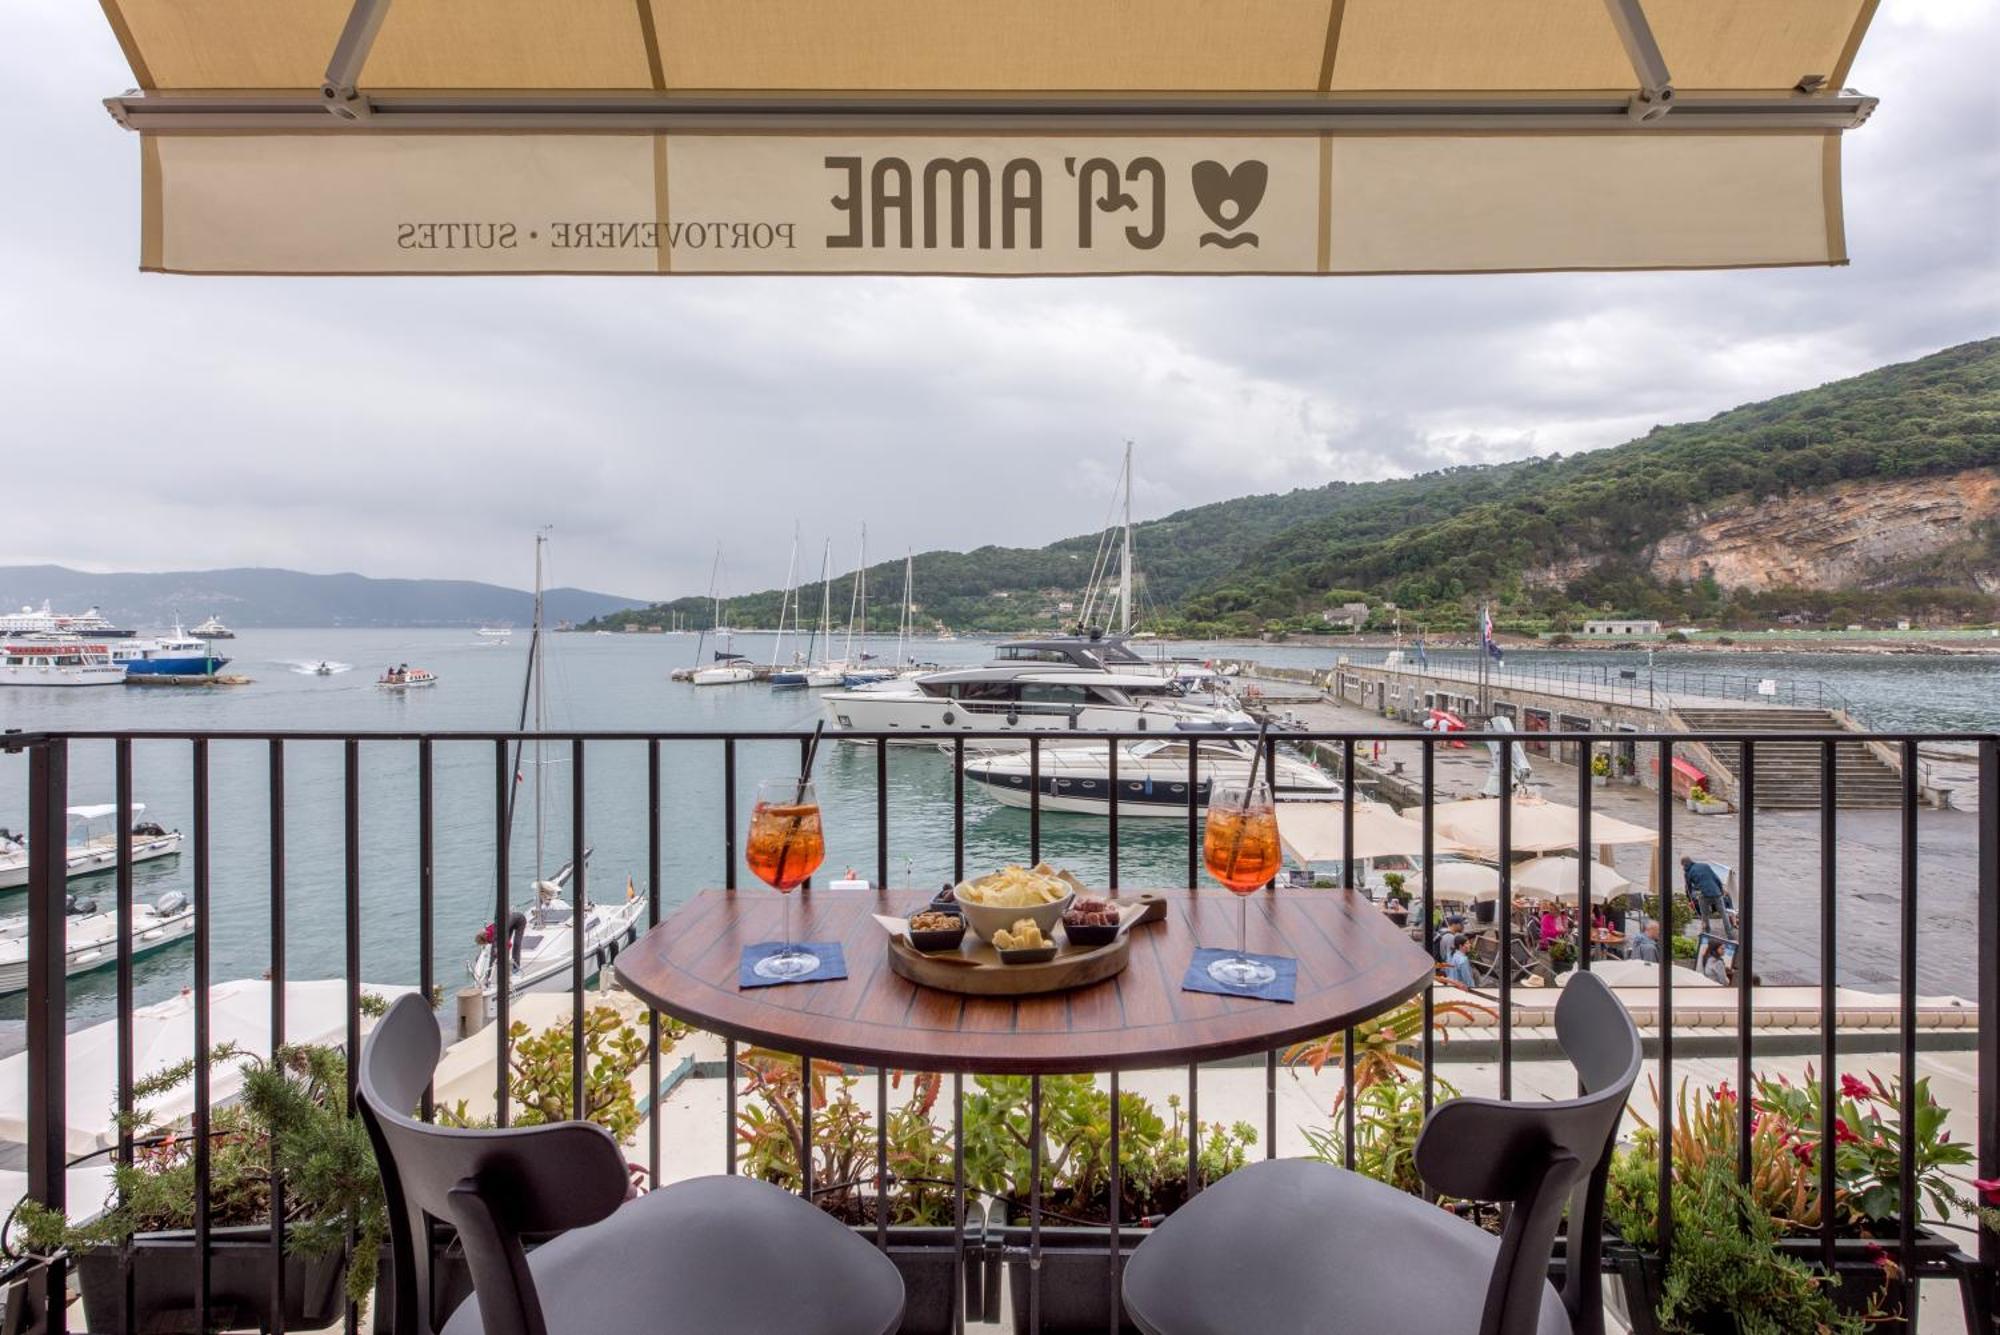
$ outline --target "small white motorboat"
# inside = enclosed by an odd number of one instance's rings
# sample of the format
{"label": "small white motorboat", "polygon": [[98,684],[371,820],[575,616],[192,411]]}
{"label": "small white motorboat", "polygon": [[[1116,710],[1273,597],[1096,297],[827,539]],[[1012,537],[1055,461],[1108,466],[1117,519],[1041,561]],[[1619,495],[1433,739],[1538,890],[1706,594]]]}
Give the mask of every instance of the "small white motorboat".
{"label": "small white motorboat", "polygon": [[[101,910],[97,901],[68,897],[66,930],[66,972],[71,976],[116,963],[118,956],[118,915],[115,910]],[[154,904],[136,903],[132,907],[130,941],[132,955],[136,958],[190,937],[194,928],[194,912],[186,897],[176,891],[165,894]],[[21,917],[0,921],[0,995],[21,991],[27,987],[28,958],[27,918]]]}
{"label": "small white motorboat", "polygon": [[[115,803],[70,807],[67,811],[66,859],[68,877],[74,878],[114,871],[118,860],[118,836],[112,825],[118,812]],[[184,837],[177,830],[167,830],[155,823],[136,820],[146,807],[134,802],[131,809],[136,822],[129,836],[132,862],[136,863],[178,854]],[[25,886],[29,878],[29,851],[26,837],[0,827],[0,891]]]}
{"label": "small white motorboat", "polygon": [[421,668],[413,668],[403,664],[386,670],[376,684],[381,689],[400,691],[435,686],[437,679],[436,674]]}
{"label": "small white motorboat", "polygon": [[749,666],[736,663],[724,663],[698,669],[694,671],[690,679],[695,686],[711,686],[746,683],[755,680],[755,670]]}
{"label": "small white motorboat", "polygon": [[313,666],[312,671],[314,675],[327,676],[333,675],[334,669],[330,662],[323,660]]}
{"label": "small white motorboat", "polygon": [[[497,994],[500,979],[494,967],[496,950],[511,959],[509,993],[570,988],[575,957],[575,910],[563,893],[571,878],[572,867],[566,863],[553,878],[535,882],[536,904],[526,912],[514,911],[504,931],[489,923],[474,939],[480,948],[467,966],[473,979],[487,997]],[[614,961],[619,951],[637,940],[646,906],[629,879],[623,901],[607,906],[585,900],[582,950],[586,983]]]}

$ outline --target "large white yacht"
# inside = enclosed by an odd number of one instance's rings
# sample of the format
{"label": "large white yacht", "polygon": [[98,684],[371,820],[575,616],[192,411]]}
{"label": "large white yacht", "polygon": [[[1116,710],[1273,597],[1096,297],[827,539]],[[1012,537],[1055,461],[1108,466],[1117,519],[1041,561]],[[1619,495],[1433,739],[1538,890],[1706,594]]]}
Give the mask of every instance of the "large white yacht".
{"label": "large white yacht", "polygon": [[[1182,731],[1157,738],[1119,743],[1117,786],[1120,817],[1186,817],[1191,751],[1195,768],[1195,809],[1205,811],[1213,782],[1247,782],[1256,752],[1255,736],[1214,736],[1201,731]],[[1027,808],[1039,786],[1042,810],[1106,816],[1110,807],[1110,745],[1067,742],[1042,747],[1037,760],[1022,751],[969,753],[964,765],[964,776],[1005,806]],[[1334,801],[1344,796],[1341,783],[1301,757],[1277,749],[1268,778],[1286,801]]]}
{"label": "large white yacht", "polygon": [[[1059,733],[1171,729],[1183,724],[1212,726],[1250,723],[1248,717],[1231,707],[1192,701],[1180,685],[1113,637],[1055,637],[1007,642],[997,646],[995,662],[982,667],[940,671],[822,696],[829,720],[838,731],[904,734],[912,741],[929,741],[958,732]],[[988,739],[979,744],[988,748],[1026,745]]]}

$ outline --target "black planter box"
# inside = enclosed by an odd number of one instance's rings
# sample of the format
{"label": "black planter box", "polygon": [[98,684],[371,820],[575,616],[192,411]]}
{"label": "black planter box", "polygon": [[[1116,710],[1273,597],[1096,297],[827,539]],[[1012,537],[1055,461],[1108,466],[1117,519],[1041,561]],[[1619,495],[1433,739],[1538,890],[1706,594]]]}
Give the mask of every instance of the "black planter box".
{"label": "black planter box", "polygon": [[[318,1258],[278,1253],[265,1225],[214,1228],[210,1234],[210,1330],[273,1329],[276,1324],[271,1307],[274,1266],[282,1263],[284,1275],[283,1325],[288,1330],[322,1330],[338,1323],[344,1314],[344,1259],[338,1251]],[[139,1234],[132,1239],[130,1255],[134,1329],[137,1335],[198,1335],[198,1264],[192,1231]],[[124,1330],[125,1284],[118,1247],[86,1249],[74,1257],[88,1331],[110,1334]]]}
{"label": "black planter box", "polygon": [[[1115,1286],[1109,1227],[1058,1226],[1041,1229],[1040,1312],[1042,1335],[1105,1335]],[[1026,1255],[1030,1242],[1030,1229],[1017,1226],[996,1231],[1008,1254],[1005,1262],[1014,1335],[1029,1335],[1030,1269]],[[1136,1225],[1120,1229],[1119,1248],[1121,1268],[1147,1233]],[[1140,1335],[1119,1297],[1120,1335]]]}
{"label": "black planter box", "polygon": [[[893,1226],[887,1230],[887,1255],[904,1281],[905,1303],[899,1335],[950,1335],[955,1330],[953,1301],[957,1247],[955,1230],[949,1226]],[[967,1321],[985,1320],[985,1262],[979,1257],[976,1241],[980,1223],[969,1209],[967,1222],[966,1293]],[[878,1240],[873,1225],[857,1225],[854,1232],[872,1245]]]}
{"label": "black planter box", "polygon": [[[1623,1322],[1632,1335],[1660,1335],[1661,1328],[1655,1316],[1665,1273],[1656,1252],[1620,1244],[1606,1246],[1606,1263],[1613,1273],[1606,1278],[1605,1297],[1609,1310]],[[1860,1315],[1882,1289],[1883,1273],[1872,1258],[1871,1247],[1897,1255],[1898,1243],[1893,1236],[1882,1239],[1847,1237],[1836,1239],[1833,1299],[1839,1310]],[[1820,1238],[1802,1235],[1779,1239],[1777,1246],[1779,1253],[1818,1267],[1823,1259]],[[1916,1256],[1919,1264],[1946,1262],[1956,1254],[1955,1244],[1923,1230],[1917,1231]],[[1716,1313],[1693,1325],[1698,1335],[1737,1335],[1738,1325],[1733,1313]],[[1873,1335],[1908,1335],[1911,1326],[1899,1313],[1870,1326]],[[1896,1301],[1900,1288],[1891,1286],[1889,1300]]]}

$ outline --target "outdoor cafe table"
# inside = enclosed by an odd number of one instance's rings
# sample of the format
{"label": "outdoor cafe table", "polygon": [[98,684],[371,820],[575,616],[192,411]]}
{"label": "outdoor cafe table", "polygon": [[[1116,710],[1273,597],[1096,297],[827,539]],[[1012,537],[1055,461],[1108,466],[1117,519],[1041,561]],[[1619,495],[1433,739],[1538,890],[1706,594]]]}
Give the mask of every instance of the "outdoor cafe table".
{"label": "outdoor cafe table", "polygon": [[931,898],[922,890],[817,889],[796,892],[792,918],[795,940],[842,944],[849,976],[842,980],[738,989],[742,947],[779,939],[781,904],[775,891],[758,888],[700,891],[618,957],[615,971],[628,989],[663,1013],[731,1039],[817,1059],[907,1070],[999,1074],[1066,1074],[1155,1068],[1255,1053],[1350,1027],[1418,993],[1432,978],[1432,960],[1372,904],[1351,891],[1282,888],[1249,896],[1249,949],[1298,958],[1297,998],[1290,1004],[1181,990],[1181,982],[1196,945],[1234,949],[1239,911],[1232,895],[1221,889],[1095,892],[1110,899],[1154,892],[1167,902],[1167,920],[1134,926],[1128,967],[1110,980],[1065,992],[1021,997],[967,996],[918,986],[889,970],[887,934],[871,914],[911,915]]}

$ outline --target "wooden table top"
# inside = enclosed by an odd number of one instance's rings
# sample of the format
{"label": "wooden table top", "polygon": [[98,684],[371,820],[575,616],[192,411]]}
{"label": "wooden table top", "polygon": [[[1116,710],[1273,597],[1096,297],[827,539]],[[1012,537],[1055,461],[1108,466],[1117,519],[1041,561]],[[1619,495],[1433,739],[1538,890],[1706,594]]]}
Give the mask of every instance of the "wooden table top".
{"label": "wooden table top", "polygon": [[871,914],[908,915],[928,901],[929,891],[815,889],[795,895],[793,926],[797,940],[841,942],[850,976],[844,980],[738,989],[738,964],[743,946],[778,939],[781,907],[777,893],[758,887],[737,891],[702,890],[618,957],[615,970],[626,987],[654,1007],[702,1029],[789,1053],[893,1069],[1003,1074],[1059,1074],[1162,1067],[1260,1052],[1349,1027],[1418,994],[1433,979],[1430,957],[1366,899],[1341,890],[1279,889],[1250,896],[1248,946],[1253,951],[1298,957],[1297,1000],[1291,1004],[1184,991],[1180,983],[1197,944],[1230,949],[1237,943],[1238,907],[1222,888],[1151,890],[1167,900],[1167,921],[1134,927],[1130,965],[1116,978],[1069,992],[1017,998],[971,997],[920,987],[889,971],[886,934]]}

